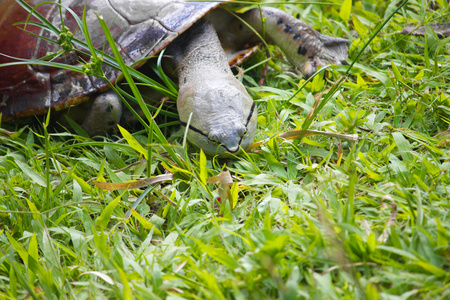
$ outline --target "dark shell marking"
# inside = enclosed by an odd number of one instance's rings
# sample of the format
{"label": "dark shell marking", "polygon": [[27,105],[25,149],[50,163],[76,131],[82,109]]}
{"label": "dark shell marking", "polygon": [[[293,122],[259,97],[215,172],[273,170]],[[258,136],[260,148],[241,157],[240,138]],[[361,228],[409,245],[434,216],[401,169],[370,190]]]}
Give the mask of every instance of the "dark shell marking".
{"label": "dark shell marking", "polygon": [[285,27],[284,32],[287,33],[293,33],[293,31],[292,27],[287,24],[285,24]]}
{"label": "dark shell marking", "polygon": [[[283,32],[287,34],[286,39],[293,41],[295,43],[291,46],[298,51],[295,52],[299,55],[304,56],[308,54],[313,56],[317,53],[320,53],[320,47],[315,42],[318,38],[317,33],[308,25],[296,19],[288,19],[284,16],[282,16],[277,18],[276,24],[281,28]],[[266,14],[269,11],[265,10]]]}
{"label": "dark shell marking", "polygon": [[[126,64],[130,65],[144,57],[154,55],[213,8],[217,7],[221,3],[163,1],[159,2],[149,1],[143,9],[152,12],[157,12],[157,16],[152,18],[142,13],[127,13],[126,1],[121,0],[92,0],[87,2],[88,24],[95,48],[102,49],[104,42],[102,31],[94,14],[94,10],[104,17],[107,24],[112,24],[110,31],[116,41]],[[108,89],[108,85],[101,79],[86,76],[80,73],[40,66],[13,66],[0,69],[0,113],[2,113],[2,121],[10,121],[17,118],[46,113],[49,108],[57,110],[64,109],[87,100],[92,94]],[[17,28],[11,24],[27,20],[28,12],[13,0],[2,0],[0,4],[0,52],[15,57],[34,59],[44,56],[49,52],[58,52],[60,46],[38,38]],[[60,25],[58,6],[46,4],[39,7],[38,11],[59,29]],[[81,16],[86,1],[66,0],[61,2]],[[83,60],[73,52],[55,61],[77,65]],[[77,24],[69,12],[63,10],[64,24],[74,32]],[[56,36],[35,26],[28,26],[27,29],[38,35],[55,40]],[[114,83],[120,72],[104,64],[103,69],[108,79]],[[0,56],[0,64],[14,61],[4,56]],[[39,0],[26,1],[33,6],[43,1]],[[79,28],[74,38],[83,40]],[[107,47],[104,52],[111,55],[111,50]],[[151,5],[165,5],[158,9]],[[37,21],[34,17],[29,21]],[[133,66],[139,67],[142,63]]]}
{"label": "dark shell marking", "polygon": [[299,46],[297,52],[299,54],[305,56],[308,51],[305,47]]}

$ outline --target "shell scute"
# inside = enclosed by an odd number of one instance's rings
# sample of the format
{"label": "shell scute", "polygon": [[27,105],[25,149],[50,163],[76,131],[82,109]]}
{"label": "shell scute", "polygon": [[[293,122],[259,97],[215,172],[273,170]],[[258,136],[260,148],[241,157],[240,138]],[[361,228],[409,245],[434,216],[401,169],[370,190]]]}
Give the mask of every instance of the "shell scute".
{"label": "shell scute", "polygon": [[[107,24],[111,24],[110,31],[120,50],[125,63],[130,65],[146,56],[154,55],[162,49],[210,10],[216,7],[221,3],[187,2],[168,0],[135,0],[131,1],[115,0],[88,0],[86,17],[92,42],[97,49],[105,49],[106,54],[111,54],[110,48],[105,43],[104,34],[97,20],[97,15],[101,15]],[[83,102],[91,95],[108,88],[107,83],[101,79],[70,71],[41,66],[21,66],[2,67],[0,75],[0,113],[2,113],[2,121],[9,121],[17,118],[46,113],[49,107],[58,110]],[[29,34],[11,24],[27,20],[28,13],[13,0],[2,0],[0,4],[0,53],[20,58],[34,59],[45,56],[49,52],[58,52],[60,46]],[[58,28],[62,27],[58,5],[45,4],[39,7],[38,11]],[[64,25],[73,32],[76,39],[85,40],[73,16],[63,8]],[[83,61],[89,61],[89,55],[78,56],[73,51],[54,61],[76,65]],[[63,4],[69,7],[81,18],[86,1],[70,0],[62,0]],[[57,36],[36,26],[27,25],[27,30],[57,41]],[[113,83],[118,77],[120,72],[104,64],[103,69],[107,78]],[[0,55],[0,64],[15,61]],[[34,6],[43,1],[39,0],[29,0],[30,5]],[[29,21],[37,21],[33,16]],[[134,66],[139,67],[141,63]]]}

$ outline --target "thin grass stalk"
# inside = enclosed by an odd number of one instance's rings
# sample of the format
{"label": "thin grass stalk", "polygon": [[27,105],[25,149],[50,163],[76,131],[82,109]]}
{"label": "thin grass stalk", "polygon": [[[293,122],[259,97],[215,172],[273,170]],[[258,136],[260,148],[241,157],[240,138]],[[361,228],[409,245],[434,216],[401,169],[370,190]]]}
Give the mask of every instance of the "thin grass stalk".
{"label": "thin grass stalk", "polygon": [[152,147],[153,142],[153,138],[154,132],[153,127],[155,124],[153,117],[152,118],[152,122],[150,122],[149,127],[148,138],[147,142],[148,142],[147,148],[148,154],[147,153],[148,158],[146,163],[147,165],[147,177],[150,177],[151,175],[152,157],[153,157],[152,152],[153,154],[153,145]]}
{"label": "thin grass stalk", "polygon": [[[178,158],[175,152],[170,145],[168,147],[168,143],[163,134],[155,122],[150,112],[145,104],[141,95],[135,83],[131,76],[128,68],[125,64],[116,46],[113,38],[106,23],[101,16],[97,16],[99,21],[113,53],[119,65],[123,75],[130,87],[144,114],[151,125],[149,129],[155,133],[157,138],[162,145],[172,158],[179,166],[183,165],[182,161]],[[85,24],[85,11],[83,15],[84,20],[83,21]],[[154,143],[152,140],[150,144]]]}
{"label": "thin grass stalk", "polygon": [[52,193],[51,187],[50,174],[50,160],[49,158],[51,154],[50,152],[51,152],[50,148],[51,148],[49,140],[48,128],[50,120],[50,114],[51,110],[49,109],[43,125],[44,134],[45,146],[45,162],[46,168],[45,172],[46,186],[46,191],[45,196],[46,200],[46,204],[50,203],[50,197]]}
{"label": "thin grass stalk", "polygon": [[392,18],[409,0],[404,0],[389,16],[380,26],[370,38],[364,45],[355,58],[350,64],[347,70],[343,76],[339,80],[335,85],[327,94],[323,101],[321,101],[317,108],[313,113],[311,119],[305,121],[302,125],[302,129],[308,129],[312,122],[317,116],[318,114],[323,108],[326,104],[341,86],[352,68],[364,51],[372,41],[378,34],[386,25]]}

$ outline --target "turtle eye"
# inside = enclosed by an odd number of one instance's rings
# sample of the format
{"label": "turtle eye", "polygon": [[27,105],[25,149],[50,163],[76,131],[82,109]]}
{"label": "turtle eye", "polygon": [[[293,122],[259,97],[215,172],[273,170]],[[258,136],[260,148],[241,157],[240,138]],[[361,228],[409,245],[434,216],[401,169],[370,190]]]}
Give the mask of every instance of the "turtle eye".
{"label": "turtle eye", "polygon": [[210,133],[208,136],[208,140],[213,144],[221,144],[220,141],[218,134],[214,133]]}

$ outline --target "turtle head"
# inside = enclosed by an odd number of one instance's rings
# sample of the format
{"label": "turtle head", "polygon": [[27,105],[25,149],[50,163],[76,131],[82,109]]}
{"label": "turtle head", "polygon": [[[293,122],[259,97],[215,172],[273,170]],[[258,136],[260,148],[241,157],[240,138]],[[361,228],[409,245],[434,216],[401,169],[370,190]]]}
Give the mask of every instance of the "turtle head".
{"label": "turtle head", "polygon": [[201,148],[207,153],[213,155],[226,156],[239,153],[242,149],[246,149],[252,142],[256,131],[257,113],[255,104],[253,100],[248,94],[242,84],[233,77],[231,82],[225,81],[204,83],[194,89],[184,87],[180,89],[177,104],[180,117],[180,121],[184,128],[188,130],[187,137],[190,142]]}

